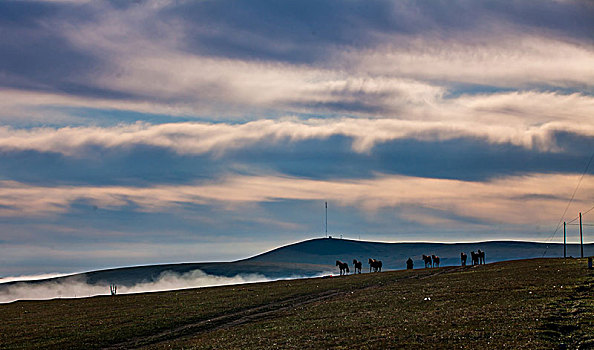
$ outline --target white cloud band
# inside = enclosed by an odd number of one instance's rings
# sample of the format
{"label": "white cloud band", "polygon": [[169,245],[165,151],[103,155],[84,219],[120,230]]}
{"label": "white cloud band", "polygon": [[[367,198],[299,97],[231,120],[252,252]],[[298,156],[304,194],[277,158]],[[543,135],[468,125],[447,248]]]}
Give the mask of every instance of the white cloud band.
{"label": "white cloud band", "polygon": [[[234,176],[215,183],[187,185],[165,185],[149,187],[84,187],[40,187],[5,181],[0,183],[0,216],[45,215],[68,211],[72,203],[82,200],[99,207],[117,209],[132,204],[140,211],[164,211],[190,204],[204,204],[229,210],[240,209],[242,205],[280,200],[330,200],[345,206],[354,206],[370,212],[385,208],[407,208],[403,213],[408,219],[431,224],[433,219],[426,209],[489,223],[527,224],[531,222],[552,222],[556,220],[564,208],[576,182],[576,175],[531,175],[530,176],[510,177],[483,182],[396,176],[382,176],[374,179],[345,181],[328,181],[266,176]],[[573,204],[582,209],[592,204],[590,200],[594,195],[594,177],[588,176],[583,183]]]}
{"label": "white cloud band", "polygon": [[156,124],[140,123],[110,127],[77,127],[16,129],[9,127],[0,127],[0,149],[6,151],[33,150],[43,152],[52,152],[75,156],[83,152],[85,147],[96,146],[109,148],[148,145],[166,148],[181,154],[201,154],[245,147],[257,142],[297,141],[309,139],[323,139],[335,135],[353,138],[353,150],[357,152],[370,152],[377,143],[400,139],[410,139],[434,141],[462,138],[480,139],[490,143],[507,143],[541,151],[560,151],[553,137],[555,132],[568,132],[589,137],[594,136],[594,122],[590,113],[594,110],[594,98],[577,94],[563,95],[552,93],[508,93],[485,96],[464,96],[431,108],[421,107],[412,110],[402,118],[363,118],[299,119],[295,118],[265,119],[243,123],[212,123],[190,122]]}

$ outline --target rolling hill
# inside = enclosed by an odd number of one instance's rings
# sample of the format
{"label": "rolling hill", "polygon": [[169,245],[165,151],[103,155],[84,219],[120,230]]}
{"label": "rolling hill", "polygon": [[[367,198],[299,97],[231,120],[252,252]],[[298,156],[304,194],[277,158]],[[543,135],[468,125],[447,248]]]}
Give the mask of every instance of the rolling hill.
{"label": "rolling hill", "polygon": [[[353,259],[361,260],[366,264],[368,257],[382,260],[385,269],[405,269],[405,261],[410,257],[415,261],[415,268],[422,267],[421,254],[434,254],[440,256],[442,266],[455,265],[460,264],[460,252],[466,252],[470,257],[470,252],[480,249],[486,252],[486,262],[492,262],[532,258],[541,258],[546,249],[546,257],[563,257],[563,245],[518,241],[497,241],[470,243],[394,243],[372,242],[343,239],[319,238],[304,241],[281,247],[245,260],[249,262],[285,262],[319,264],[333,264],[337,260],[345,261],[350,264]],[[569,243],[567,255],[579,256],[579,245]],[[588,256],[594,254],[594,244],[585,244],[584,253]]]}
{"label": "rolling hill", "polygon": [[[320,275],[336,270],[334,260],[341,260],[350,263],[355,259],[363,261],[365,270],[367,258],[381,259],[385,270],[405,268],[405,262],[410,256],[415,262],[415,268],[422,268],[421,254],[435,254],[441,257],[441,266],[458,265],[460,252],[464,251],[468,254],[473,250],[481,249],[486,252],[487,262],[491,262],[541,257],[547,248],[547,257],[563,257],[563,246],[559,244],[552,244],[512,241],[501,241],[470,243],[390,243],[359,241],[344,239],[318,238],[300,242],[277,248],[250,258],[231,262],[191,263],[152,265],[117,268],[87,272],[65,277],[25,282],[33,284],[76,278],[92,285],[113,283],[126,286],[155,281],[166,272],[182,275],[198,269],[209,275],[232,277],[238,275],[256,274],[271,278],[285,278],[295,276],[307,277]],[[579,245],[568,245],[568,255],[579,256]],[[594,244],[584,245],[586,255],[594,255]],[[3,287],[22,282],[0,283],[0,293]]]}

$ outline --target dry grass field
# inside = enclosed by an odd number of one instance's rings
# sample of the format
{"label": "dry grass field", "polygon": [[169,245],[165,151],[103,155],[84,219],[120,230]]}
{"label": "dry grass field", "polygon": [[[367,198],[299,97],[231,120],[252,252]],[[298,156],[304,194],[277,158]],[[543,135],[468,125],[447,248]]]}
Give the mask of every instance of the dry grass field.
{"label": "dry grass field", "polygon": [[553,349],[594,348],[594,271],[588,269],[584,259],[533,259],[497,263],[474,267],[448,267],[436,269],[421,269],[299,280],[288,280],[264,283],[153,293],[44,301],[23,301],[0,305],[0,349],[43,348],[68,349],[117,348],[252,349],[320,349],[453,348],[510,348]]}

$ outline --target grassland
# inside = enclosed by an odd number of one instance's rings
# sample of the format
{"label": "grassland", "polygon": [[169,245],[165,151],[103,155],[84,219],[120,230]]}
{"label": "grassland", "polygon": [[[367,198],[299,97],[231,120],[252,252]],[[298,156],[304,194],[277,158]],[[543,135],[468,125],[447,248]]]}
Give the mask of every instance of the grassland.
{"label": "grassland", "polygon": [[496,263],[478,267],[426,269],[264,283],[133,295],[124,295],[65,300],[17,302],[0,306],[0,348],[82,348],[155,348],[223,349],[328,348],[348,349],[411,348],[594,348],[594,272],[587,270],[585,261],[577,259],[534,259]]}

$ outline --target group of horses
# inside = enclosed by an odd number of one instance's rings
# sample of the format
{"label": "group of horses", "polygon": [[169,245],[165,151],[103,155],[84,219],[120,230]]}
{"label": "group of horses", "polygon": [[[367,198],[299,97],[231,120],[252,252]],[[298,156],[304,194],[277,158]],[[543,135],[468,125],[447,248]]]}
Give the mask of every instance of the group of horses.
{"label": "group of horses", "polygon": [[[472,265],[478,265],[485,264],[485,252],[479,249],[478,252],[471,251],[471,255]],[[466,266],[467,256],[463,251],[461,254],[461,264],[462,266]]]}
{"label": "group of horses", "polygon": [[440,258],[438,256],[434,255],[429,256],[424,254],[422,256],[422,260],[423,260],[425,264],[425,268],[430,267],[439,267],[440,262]]}
{"label": "group of horses", "polygon": [[[471,251],[472,266],[477,265],[485,264],[485,252],[479,249],[477,252]],[[422,258],[425,264],[425,268],[430,267],[439,267],[440,259],[438,256],[433,255],[429,256],[424,254],[423,253]],[[461,265],[466,266],[467,257],[468,257],[466,253],[462,252],[461,255]]]}
{"label": "group of horses", "polygon": [[[382,266],[382,261],[370,258],[369,258],[368,262],[370,267],[370,273],[373,269],[374,272],[381,272]],[[348,263],[337,260],[335,265],[338,266],[340,270],[340,275],[348,274],[350,272]],[[354,272],[355,274],[358,273],[360,274],[362,269],[362,262],[355,259],[353,260]]]}
{"label": "group of horses", "polygon": [[[440,261],[439,256],[433,255],[427,255],[423,254],[422,257],[426,268],[431,267],[439,267]],[[478,265],[485,264],[485,252],[479,249],[477,252],[472,251],[471,254],[472,265]],[[370,258],[368,261],[370,267],[369,272],[381,272],[382,266],[382,261]],[[349,267],[348,263],[337,260],[336,263],[340,270],[340,275],[344,275],[350,273]],[[361,273],[362,267],[362,262],[355,259],[353,261],[354,273]],[[462,252],[460,256],[461,258],[461,265],[466,267],[466,262],[468,257],[466,253]],[[412,270],[412,260],[407,261],[407,268]]]}

